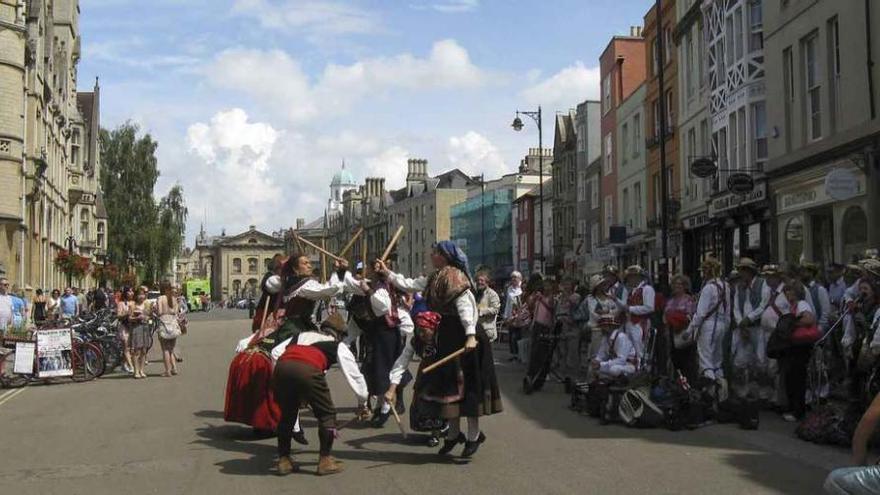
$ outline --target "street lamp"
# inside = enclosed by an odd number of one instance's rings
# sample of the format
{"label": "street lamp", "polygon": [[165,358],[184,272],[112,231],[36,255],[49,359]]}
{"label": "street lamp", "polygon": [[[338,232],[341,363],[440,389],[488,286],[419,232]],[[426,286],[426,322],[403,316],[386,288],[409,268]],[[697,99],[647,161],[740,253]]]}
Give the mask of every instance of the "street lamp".
{"label": "street lamp", "polygon": [[516,132],[523,130],[524,125],[520,115],[525,115],[532,118],[536,123],[538,128],[539,152],[539,197],[540,201],[539,212],[539,234],[540,238],[539,243],[539,250],[538,258],[541,262],[541,272],[544,268],[544,252],[543,248],[544,236],[544,216],[543,211],[544,207],[543,186],[543,153],[542,132],[542,111],[540,105],[536,112],[516,110],[516,116],[511,125]]}
{"label": "street lamp", "polygon": [[[72,256],[74,251],[75,245],[75,238],[71,233],[66,239],[68,246],[68,256]],[[68,271],[68,282],[67,286],[72,288],[72,271]]]}

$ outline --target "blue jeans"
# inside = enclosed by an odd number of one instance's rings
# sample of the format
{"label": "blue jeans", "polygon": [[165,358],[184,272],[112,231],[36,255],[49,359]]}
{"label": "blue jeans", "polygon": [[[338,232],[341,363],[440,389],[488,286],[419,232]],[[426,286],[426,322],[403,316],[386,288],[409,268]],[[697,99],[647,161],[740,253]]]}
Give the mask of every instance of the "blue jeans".
{"label": "blue jeans", "polygon": [[834,495],[870,495],[880,493],[880,466],[874,465],[872,466],[866,466],[839,468],[832,471],[825,480],[824,489],[826,493]]}

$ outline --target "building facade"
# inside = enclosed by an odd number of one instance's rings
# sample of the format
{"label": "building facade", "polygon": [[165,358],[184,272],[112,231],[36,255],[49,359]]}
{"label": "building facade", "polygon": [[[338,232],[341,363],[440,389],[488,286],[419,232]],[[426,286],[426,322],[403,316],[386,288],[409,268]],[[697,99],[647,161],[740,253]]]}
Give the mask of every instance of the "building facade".
{"label": "building facade", "polygon": [[[767,182],[763,172],[768,156],[767,114],[763,33],[763,2],[759,0],[732,0],[716,1],[704,0],[701,5],[707,44],[705,71],[709,94],[708,99],[712,149],[718,170],[712,181],[712,192],[707,214],[714,228],[711,242],[705,247],[719,257],[726,272],[732,269],[735,260],[742,256],[749,256],[761,263],[769,261],[771,237],[770,206]],[[743,194],[729,190],[730,177],[735,174],[746,174],[753,184],[750,192]]]}
{"label": "building facade", "polygon": [[216,299],[236,299],[259,296],[260,291],[259,284],[274,256],[284,252],[284,239],[279,235],[273,236],[259,231],[252,225],[248,230],[236,235],[215,237],[210,247],[212,297]]}
{"label": "building facade", "polygon": [[575,111],[557,114],[555,120],[552,176],[554,189],[553,194],[553,225],[554,230],[553,245],[554,257],[552,261],[554,266],[563,268],[570,273],[576,268],[575,249],[580,247],[577,235],[577,137],[575,133]]}
{"label": "building facade", "polygon": [[[578,104],[575,115],[575,132],[577,140],[576,158],[577,164],[577,245],[581,248],[575,250],[579,277],[585,277],[593,271],[592,262],[592,248],[594,240],[598,238],[599,230],[598,224],[601,220],[598,204],[592,206],[591,197],[594,190],[598,192],[600,182],[594,170],[591,174],[590,164],[601,158],[601,101],[588,100]],[[596,230],[595,235],[593,231],[594,226]]]}
{"label": "building facade", "polygon": [[783,262],[795,263],[804,258],[820,263],[848,262],[870,247],[877,247],[880,237],[878,156],[880,149],[880,124],[877,107],[880,96],[879,74],[876,67],[865,67],[872,54],[880,54],[880,6],[873,2],[846,2],[823,0],[812,2],[788,2],[776,0],[764,2],[764,52],[766,57],[767,127],[773,130],[765,138],[768,157],[766,168],[772,190],[774,257]]}
{"label": "building facade", "polygon": [[646,240],[648,211],[646,158],[647,152],[643,135],[644,126],[646,85],[642,84],[620,104],[616,111],[617,131],[617,148],[615,152],[618,181],[617,187],[618,209],[620,213],[620,224],[626,228],[626,244],[619,248],[618,258],[623,266],[629,266],[633,264],[648,265],[650,247]]}
{"label": "building facade", "polygon": [[[73,246],[74,251],[100,263],[105,251],[108,236],[106,218],[100,201],[99,90],[96,83],[93,93],[77,93],[77,67],[80,57],[79,4],[77,0],[35,0],[27,2],[0,2],[0,191],[0,271],[16,285],[48,288],[65,287],[67,279],[53,263],[58,253]],[[94,285],[94,280],[88,278],[78,282],[82,285]]]}
{"label": "building facade", "polygon": [[616,148],[617,133],[616,109],[645,79],[645,43],[640,27],[631,27],[629,36],[614,36],[600,57],[601,99],[602,112],[601,123],[601,145],[603,164],[600,190],[601,230],[600,234],[604,244],[608,243],[611,226],[618,225],[617,174],[614,152]]}

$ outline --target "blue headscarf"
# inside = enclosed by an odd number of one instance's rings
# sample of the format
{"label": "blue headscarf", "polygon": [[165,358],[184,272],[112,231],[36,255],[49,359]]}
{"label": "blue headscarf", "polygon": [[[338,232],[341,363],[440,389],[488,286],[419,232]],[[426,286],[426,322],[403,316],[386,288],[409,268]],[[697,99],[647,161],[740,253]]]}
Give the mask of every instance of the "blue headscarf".
{"label": "blue headscarf", "polygon": [[435,244],[435,248],[447,259],[450,264],[461,270],[470,278],[471,277],[467,255],[452,241],[448,240],[444,240]]}

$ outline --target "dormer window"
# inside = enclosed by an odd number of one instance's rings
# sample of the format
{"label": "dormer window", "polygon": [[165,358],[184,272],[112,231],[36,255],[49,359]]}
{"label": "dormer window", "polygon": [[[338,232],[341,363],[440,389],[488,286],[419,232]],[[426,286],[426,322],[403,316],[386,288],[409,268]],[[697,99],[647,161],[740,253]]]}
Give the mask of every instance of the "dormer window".
{"label": "dormer window", "polygon": [[249,238],[247,242],[249,243],[247,244],[255,244],[257,243],[257,239],[255,238]]}

